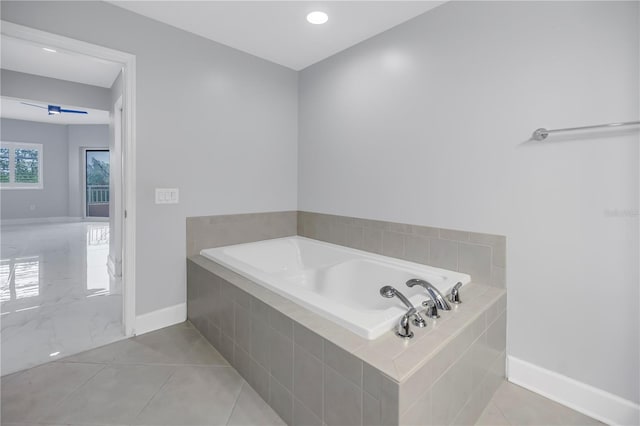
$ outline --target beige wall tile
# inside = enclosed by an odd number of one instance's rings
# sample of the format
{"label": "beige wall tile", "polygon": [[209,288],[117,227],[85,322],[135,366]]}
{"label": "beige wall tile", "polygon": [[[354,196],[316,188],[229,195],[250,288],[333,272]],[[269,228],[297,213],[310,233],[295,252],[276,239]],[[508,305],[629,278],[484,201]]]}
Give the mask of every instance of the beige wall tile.
{"label": "beige wall tile", "polygon": [[291,393],[271,375],[270,379],[269,398],[269,404],[284,421],[289,425],[293,425],[293,398]]}
{"label": "beige wall tile", "polygon": [[491,259],[492,251],[491,247],[466,243],[458,243],[458,271],[471,275],[472,281],[477,283],[488,284],[491,282]]}
{"label": "beige wall tile", "polygon": [[253,316],[251,320],[251,336],[250,355],[255,361],[268,371],[270,368],[270,341],[272,332],[267,322],[262,318],[255,316]]}
{"label": "beige wall tile", "polygon": [[380,397],[381,423],[388,426],[397,425],[399,421],[399,407],[398,403],[399,393],[399,387],[397,383],[385,376],[382,376],[380,392]]}
{"label": "beige wall tile", "polygon": [[444,239],[458,241],[469,241],[469,232],[465,231],[453,230],[449,229],[445,229],[439,228],[439,238]]}
{"label": "beige wall tile", "polygon": [[404,258],[407,260],[423,264],[427,264],[429,259],[429,242],[427,237],[418,235],[405,235],[405,254]]}
{"label": "beige wall tile", "polygon": [[504,351],[506,344],[506,310],[488,327],[487,332],[487,342],[489,347],[499,352]]}
{"label": "beige wall tile", "polygon": [[346,245],[347,241],[347,234],[348,226],[344,223],[334,220],[330,222],[330,230],[329,241],[334,244],[342,245]]}
{"label": "beige wall tile", "polygon": [[297,231],[298,215],[297,211],[285,211],[283,212],[271,212],[250,214],[228,215],[201,217],[190,217],[186,219],[187,238],[186,245],[188,250],[187,255],[193,256],[199,253],[202,249],[287,236],[296,235]]}
{"label": "beige wall tile", "polygon": [[[400,416],[400,425],[405,426],[427,426],[432,425],[431,412],[431,395],[432,391],[428,390],[417,397],[415,402]],[[434,392],[438,391],[436,388]]]}
{"label": "beige wall tile", "polygon": [[374,398],[366,392],[363,392],[363,426],[387,426],[382,424],[381,417],[380,402]]}
{"label": "beige wall tile", "polygon": [[413,225],[411,227],[411,233],[415,235],[430,237],[438,238],[439,236],[439,229],[437,228],[425,226]]}
{"label": "beige wall tile", "polygon": [[294,345],[294,386],[293,391],[297,399],[313,412],[315,416],[322,418],[323,412],[323,387],[324,383],[323,372],[323,365],[321,361],[298,345]]}
{"label": "beige wall tile", "polygon": [[270,351],[270,374],[277,379],[279,383],[289,390],[293,390],[293,344],[292,340],[277,332],[271,332]]}
{"label": "beige wall tile", "polygon": [[322,420],[318,417],[308,408],[300,401],[296,398],[294,398],[293,417],[293,424],[303,426],[322,426]]}
{"label": "beige wall tile", "polygon": [[370,395],[377,400],[380,399],[380,395],[382,383],[382,374],[375,368],[366,363],[363,363],[363,389]]}
{"label": "beige wall tile", "polygon": [[285,336],[291,339],[293,338],[293,321],[288,317],[282,313],[272,308],[269,308],[268,319],[270,325],[276,330]]}
{"label": "beige wall tile", "polygon": [[363,228],[363,249],[370,252],[380,254],[382,253],[383,241],[383,231],[379,229],[369,228]]}
{"label": "beige wall tile", "polygon": [[398,258],[404,258],[405,252],[405,234],[400,233],[392,231],[383,231],[383,242],[382,253],[387,256]]}
{"label": "beige wall tile", "polygon": [[324,421],[327,426],[360,426],[362,423],[362,390],[352,382],[328,366],[324,371],[325,384],[324,395]]}
{"label": "beige wall tile", "polygon": [[294,343],[306,350],[320,360],[323,360],[324,343],[324,339],[307,328],[295,322],[294,327]]}
{"label": "beige wall tile", "polygon": [[454,241],[438,239],[429,239],[429,265],[451,270],[458,270],[458,242]]}
{"label": "beige wall tile", "polygon": [[329,341],[325,341],[324,346],[324,361],[328,366],[332,368],[359,387],[362,387],[363,366],[363,362],[358,358],[337,346]]}
{"label": "beige wall tile", "polygon": [[359,249],[364,249],[364,229],[359,226],[347,226],[346,245],[349,247]]}

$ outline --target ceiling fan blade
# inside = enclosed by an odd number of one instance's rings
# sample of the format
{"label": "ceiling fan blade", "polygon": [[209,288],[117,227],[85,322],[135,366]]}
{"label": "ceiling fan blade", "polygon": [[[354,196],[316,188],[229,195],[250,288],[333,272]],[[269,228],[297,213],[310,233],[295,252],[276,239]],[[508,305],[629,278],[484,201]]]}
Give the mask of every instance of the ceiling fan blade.
{"label": "ceiling fan blade", "polygon": [[63,113],[67,113],[84,114],[88,114],[88,112],[84,111],[77,110],[61,109],[60,108],[60,112]]}
{"label": "ceiling fan blade", "polygon": [[32,106],[45,109],[49,109],[47,107],[39,105],[38,105],[24,102],[20,102],[25,105]]}

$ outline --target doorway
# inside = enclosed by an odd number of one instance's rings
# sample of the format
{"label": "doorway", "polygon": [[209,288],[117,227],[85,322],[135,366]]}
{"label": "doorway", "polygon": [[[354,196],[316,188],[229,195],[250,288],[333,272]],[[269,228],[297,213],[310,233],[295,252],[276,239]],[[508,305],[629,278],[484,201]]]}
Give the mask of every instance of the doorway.
{"label": "doorway", "polygon": [[[7,22],[1,21],[0,31],[3,39],[10,38],[29,44],[33,50],[42,51],[42,45],[59,54],[73,54],[90,57],[97,61],[117,64],[120,72],[119,83],[110,83],[112,94],[110,108],[111,123],[108,130],[110,142],[105,147],[87,135],[88,126],[77,126],[76,140],[67,139],[68,155],[60,158],[69,158],[68,182],[74,182],[75,187],[69,190],[67,218],[52,218],[38,229],[37,237],[24,238],[23,229],[10,229],[11,233],[3,232],[3,243],[16,240],[16,244],[3,245],[0,275],[2,284],[7,283],[7,293],[2,291],[3,298],[17,306],[2,312],[3,362],[6,350],[13,346],[12,367],[4,361],[2,375],[91,348],[77,347],[78,336],[88,335],[88,343],[94,347],[106,343],[104,330],[109,329],[123,337],[135,335],[135,173],[135,56],[130,54]],[[20,241],[42,241],[48,258],[22,259]],[[73,291],[63,292],[68,304],[61,308],[54,291],[63,290],[58,283],[62,280],[75,286]],[[118,317],[95,320],[97,312],[118,313]],[[30,331],[21,325],[41,322],[45,326]],[[52,78],[65,79],[23,70],[19,72]],[[106,263],[109,274],[105,283],[103,271]],[[88,117],[92,116],[91,108],[71,108],[89,110]],[[52,188],[52,181],[48,181],[44,188]],[[5,337],[16,337],[11,344]],[[54,104],[57,99],[42,99]],[[46,279],[54,279],[57,283],[47,283]],[[97,85],[87,82],[75,81],[82,84]],[[38,315],[48,318],[40,322]],[[58,268],[51,272],[46,267]],[[60,248],[51,246],[60,242]],[[45,160],[53,161],[50,154]],[[56,170],[55,166],[43,170]],[[67,206],[61,201],[57,206]],[[51,336],[61,341],[52,341]]]}
{"label": "doorway", "polygon": [[86,149],[84,157],[85,187],[85,218],[109,218],[110,189],[110,151],[103,149]]}

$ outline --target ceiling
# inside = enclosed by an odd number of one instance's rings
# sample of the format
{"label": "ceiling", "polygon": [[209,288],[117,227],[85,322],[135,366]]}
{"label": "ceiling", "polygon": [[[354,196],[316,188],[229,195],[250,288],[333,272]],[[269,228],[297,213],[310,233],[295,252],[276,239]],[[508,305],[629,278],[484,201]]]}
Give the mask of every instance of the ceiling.
{"label": "ceiling", "polygon": [[39,108],[22,104],[22,102],[30,103],[47,107],[47,102],[2,97],[0,100],[1,118],[7,118],[56,124],[109,124],[109,111],[91,109],[66,105],[59,105],[65,109],[81,110],[89,112],[87,115],[81,114],[63,114],[49,115],[46,109]]}
{"label": "ceiling", "polygon": [[107,88],[111,87],[123,65],[92,57],[64,51],[59,49],[54,53],[43,50],[44,46],[38,45],[22,40],[2,35],[0,46],[0,61],[2,68],[14,71]]}
{"label": "ceiling", "polygon": [[[235,48],[295,70],[300,70],[446,2],[440,1],[306,1],[108,1],[112,4],[181,29]],[[306,14],[319,9],[329,14],[329,21],[322,25],[312,25],[306,21]]]}

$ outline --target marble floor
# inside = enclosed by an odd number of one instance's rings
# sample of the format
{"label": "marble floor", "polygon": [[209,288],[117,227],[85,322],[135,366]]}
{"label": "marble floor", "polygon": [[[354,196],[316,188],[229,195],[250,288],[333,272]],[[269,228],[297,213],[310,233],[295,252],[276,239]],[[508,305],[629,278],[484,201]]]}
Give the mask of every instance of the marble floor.
{"label": "marble floor", "polygon": [[4,375],[125,338],[122,331],[122,292],[118,283],[110,280],[106,267],[109,248],[109,224],[105,222],[78,222],[74,223],[51,223],[20,225],[3,225],[0,229],[0,280],[1,374]]}
{"label": "marble floor", "polygon": [[[277,415],[189,322],[118,342],[2,378],[1,407],[2,424],[8,426],[78,425],[148,425],[197,426],[214,425],[256,426],[283,425],[283,421]],[[504,382],[478,421],[477,425],[595,425],[596,421],[517,386]]]}

